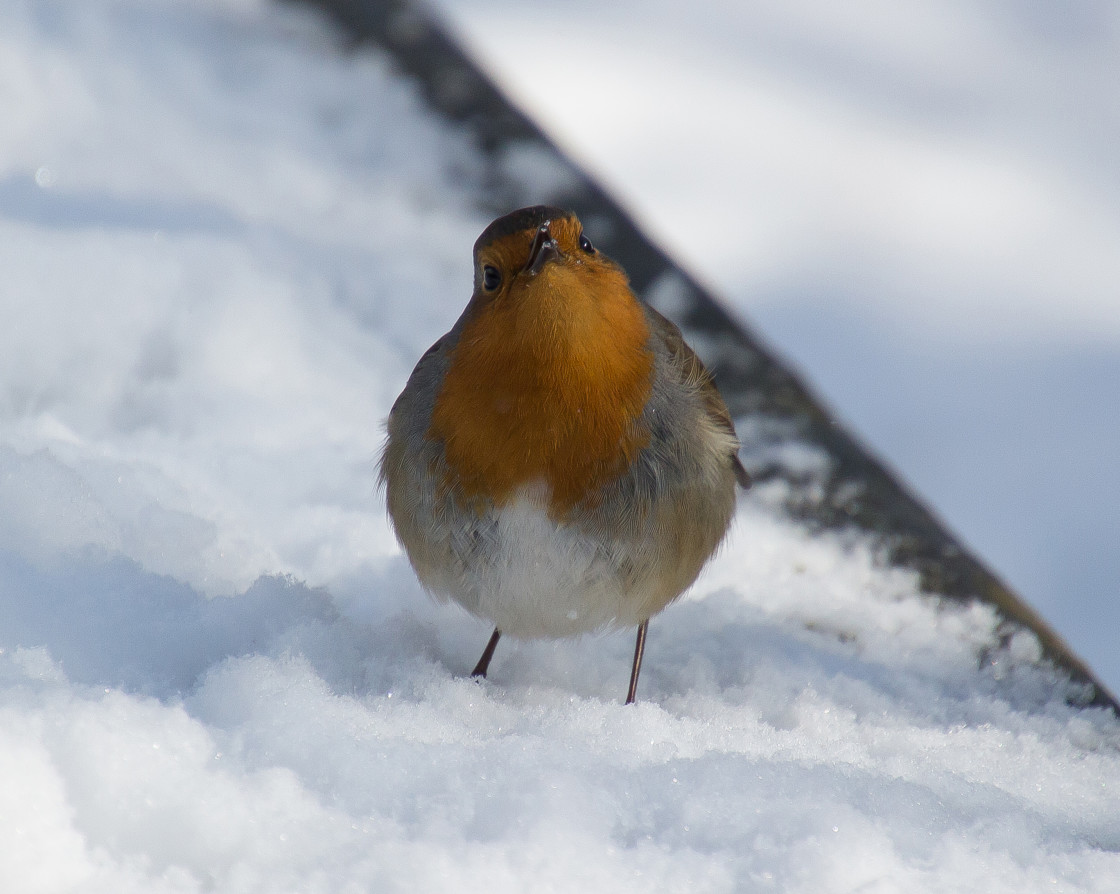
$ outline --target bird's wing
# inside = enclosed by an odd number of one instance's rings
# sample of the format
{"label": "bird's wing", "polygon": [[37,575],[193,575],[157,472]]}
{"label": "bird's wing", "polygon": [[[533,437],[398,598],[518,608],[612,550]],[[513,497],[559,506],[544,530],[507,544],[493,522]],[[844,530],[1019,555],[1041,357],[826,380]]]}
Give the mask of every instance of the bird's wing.
{"label": "bird's wing", "polygon": [[[687,343],[678,327],[649,305],[645,305],[647,316],[655,333],[665,345],[674,358],[680,362],[687,380],[696,384],[708,415],[737,439],[737,435],[728,409],[714,382],[711,374],[696,353]],[[735,452],[731,456],[734,474],[739,485],[745,489],[751,485],[751,478]]]}

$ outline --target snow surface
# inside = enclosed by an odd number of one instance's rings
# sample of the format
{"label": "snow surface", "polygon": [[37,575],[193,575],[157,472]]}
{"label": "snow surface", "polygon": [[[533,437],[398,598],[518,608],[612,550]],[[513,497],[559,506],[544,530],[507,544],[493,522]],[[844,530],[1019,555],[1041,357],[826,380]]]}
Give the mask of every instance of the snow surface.
{"label": "snow surface", "polygon": [[[1120,196],[1115,147],[1120,143],[1120,4],[1009,2],[761,0],[572,0],[560,16],[548,0],[434,0],[507,90],[633,209],[643,224],[798,366],[858,435],[902,474],[994,570],[1048,618],[1114,691],[1120,691],[1120,549],[1116,549],[1120,500]],[[564,60],[563,77],[541,59]]]}
{"label": "snow surface", "polygon": [[731,541],[690,595],[653,621],[638,706],[622,707],[632,641],[627,635],[501,646],[487,683],[465,678],[489,633],[485,625],[425,597],[392,538],[373,479],[383,417],[419,354],[453,321],[467,297],[482,167],[464,135],[425,114],[412,89],[377,54],[342,55],[332,31],[309,14],[246,0],[15,0],[0,6],[0,307],[0,888],[6,892],[693,891],[1114,891],[1120,888],[1120,723],[1104,712],[1069,709],[1063,686],[1035,664],[1037,644],[1025,634],[996,649],[995,618],[983,607],[937,611],[909,573],[881,568],[869,543],[848,535],[812,536],[777,513],[781,493],[761,486],[742,500]]}

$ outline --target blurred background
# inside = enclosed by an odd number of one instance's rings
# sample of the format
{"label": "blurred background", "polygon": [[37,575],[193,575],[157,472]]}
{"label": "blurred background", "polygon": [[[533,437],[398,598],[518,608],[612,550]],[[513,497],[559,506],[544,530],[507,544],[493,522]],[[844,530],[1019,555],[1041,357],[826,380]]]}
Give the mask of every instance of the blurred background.
{"label": "blurred background", "polygon": [[662,0],[547,2],[540,0],[435,0],[434,7],[500,84],[566,151],[609,187],[649,233],[796,367],[870,449],[886,461],[984,561],[1048,619],[1115,692],[1120,692],[1120,450],[1120,5],[1111,2],[1047,3],[1028,0],[862,2],[706,0],[683,4]]}

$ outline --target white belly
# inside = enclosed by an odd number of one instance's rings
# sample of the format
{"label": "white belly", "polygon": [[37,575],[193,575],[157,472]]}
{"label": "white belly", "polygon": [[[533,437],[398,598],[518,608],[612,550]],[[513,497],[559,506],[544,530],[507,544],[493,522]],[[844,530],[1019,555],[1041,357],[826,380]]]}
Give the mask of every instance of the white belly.
{"label": "white belly", "polygon": [[610,553],[620,547],[595,540],[578,530],[553,522],[535,500],[520,499],[497,512],[496,525],[487,531],[482,547],[460,556],[456,572],[440,581],[428,582],[438,596],[449,596],[473,613],[489,620],[505,634],[525,638],[570,636],[614,626],[638,625],[643,619],[636,616],[641,601],[628,594],[625,581]]}

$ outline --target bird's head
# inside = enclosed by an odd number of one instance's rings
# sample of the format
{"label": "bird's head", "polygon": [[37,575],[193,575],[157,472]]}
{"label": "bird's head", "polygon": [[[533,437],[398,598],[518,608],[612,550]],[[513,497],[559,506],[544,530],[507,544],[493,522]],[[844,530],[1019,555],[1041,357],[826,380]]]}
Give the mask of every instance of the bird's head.
{"label": "bird's head", "polygon": [[619,266],[598,251],[583,230],[582,224],[574,213],[550,206],[534,206],[513,212],[495,220],[480,236],[474,246],[474,303],[524,305],[528,315],[548,310],[545,315],[578,318],[579,313],[595,315],[615,302],[632,302],[633,298],[626,275]]}

